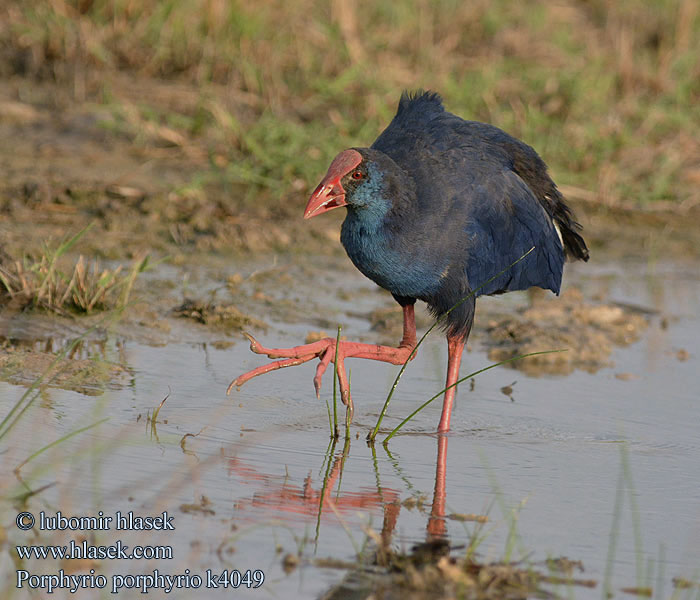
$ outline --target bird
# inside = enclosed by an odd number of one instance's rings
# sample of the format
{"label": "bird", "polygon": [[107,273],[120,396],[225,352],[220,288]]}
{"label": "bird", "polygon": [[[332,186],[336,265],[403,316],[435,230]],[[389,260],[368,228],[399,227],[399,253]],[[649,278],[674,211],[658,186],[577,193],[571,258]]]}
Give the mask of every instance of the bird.
{"label": "bird", "polygon": [[440,319],[447,339],[448,365],[442,411],[437,432],[449,432],[463,350],[473,326],[477,297],[539,287],[559,294],[565,260],[589,260],[589,249],[580,233],[582,228],[549,174],[546,164],[532,147],[490,124],[466,120],[445,110],[440,94],[430,91],[402,92],[394,118],[369,148],[355,147],[341,151],[332,161],[325,176],[310,196],[303,215],[305,220],[344,206],[347,212],[339,238],[355,268],[390,293],[403,310],[403,335],[398,347],[342,341],[336,350],[336,337],[290,348],[266,348],[248,334],[252,351],[276,360],[236,377],[226,393],[258,375],[320,358],[313,384],[319,397],[322,376],[330,362],[335,362],[343,402],[352,410],[352,400],[343,362],[348,358],[366,358],[399,365],[414,358],[417,343],[414,306],[418,299],[426,303],[433,316]]}

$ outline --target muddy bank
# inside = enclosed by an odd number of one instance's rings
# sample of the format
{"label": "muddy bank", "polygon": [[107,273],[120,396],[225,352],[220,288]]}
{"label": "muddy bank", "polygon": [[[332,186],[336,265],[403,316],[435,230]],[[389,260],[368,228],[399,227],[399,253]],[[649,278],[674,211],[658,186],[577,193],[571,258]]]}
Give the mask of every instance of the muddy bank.
{"label": "muddy bank", "polygon": [[128,384],[132,376],[129,367],[110,363],[103,358],[99,360],[92,358],[82,358],[77,346],[67,353],[54,353],[50,351],[35,350],[27,347],[18,346],[7,340],[0,341],[0,379],[16,385],[29,386],[41,380],[41,385],[75,391],[90,396],[99,396],[108,389],[118,389]]}
{"label": "muddy bank", "polygon": [[251,186],[223,181],[206,148],[217,142],[208,137],[189,139],[163,124],[148,123],[140,113],[139,99],[147,94],[164,112],[195,113],[201,100],[195,89],[173,83],[145,79],[135,86],[133,80],[115,75],[109,79],[119,90],[120,105],[72,102],[69,91],[46,82],[12,78],[0,85],[0,138],[13,141],[0,150],[0,245],[13,256],[36,252],[46,240],[73,234],[94,222],[95,230],[85,238],[85,254],[121,260],[145,251],[171,255],[213,251],[238,252],[287,251],[302,243],[307,251],[321,250],[334,219],[309,226],[301,220],[304,197],[314,183],[304,181],[280,198],[262,190],[255,200],[249,198]]}
{"label": "muddy bank", "polygon": [[[16,382],[23,371],[23,382],[29,382],[73,340],[88,331],[88,339],[99,338],[101,344],[131,340],[156,347],[186,341],[225,349],[244,341],[243,332],[250,331],[263,341],[265,335],[283,334],[291,328],[304,328],[306,343],[334,334],[337,326],[342,324],[344,337],[395,346],[402,333],[401,310],[388,295],[366,281],[343,259],[325,259],[315,266],[300,264],[293,258],[285,265],[253,268],[246,273],[234,272],[221,286],[221,265],[212,259],[208,268],[192,271],[191,266],[167,267],[164,273],[148,273],[135,284],[134,300],[122,310],[88,316],[62,316],[39,310],[13,311],[11,303],[0,304],[0,332],[2,336],[0,377]],[[567,374],[578,368],[592,373],[612,365],[610,356],[614,348],[628,345],[640,339],[651,320],[657,318],[655,311],[624,304],[606,302],[606,297],[586,298],[579,289],[570,288],[559,297],[533,291],[524,306],[506,311],[488,299],[479,300],[476,323],[468,347],[486,347],[490,361],[497,362],[532,352],[566,350],[513,362],[508,365],[532,375]],[[118,367],[107,364],[97,370],[81,362],[68,367],[77,373],[83,368],[86,379],[95,381],[89,392],[112,381],[118,386],[126,363]],[[419,333],[428,329],[434,321],[421,304],[416,312]],[[71,375],[54,378],[52,385],[78,390]],[[89,357],[99,365],[104,353],[94,352]],[[439,328],[431,335],[441,337]],[[70,364],[70,356],[60,362]],[[189,274],[196,274],[190,282]]]}
{"label": "muddy bank", "polygon": [[323,600],[339,600],[353,597],[370,598],[378,597],[387,600],[427,600],[431,598],[453,598],[457,597],[502,600],[518,600],[524,598],[558,598],[549,588],[554,585],[567,585],[572,594],[574,587],[595,588],[599,585],[596,580],[582,577],[583,565],[578,561],[572,561],[566,558],[553,558],[541,564],[524,565],[517,563],[483,563],[467,552],[467,558],[460,554],[451,556],[449,542],[440,538],[414,546],[408,553],[397,552],[389,548],[381,547],[377,550],[371,563],[363,568],[336,561],[317,561],[318,566],[329,568],[344,568],[350,570],[342,582],[323,595]]}
{"label": "muddy bank", "polygon": [[490,361],[499,362],[524,354],[561,350],[560,352],[539,355],[512,362],[508,366],[525,372],[530,375],[546,374],[567,374],[578,368],[593,373],[607,366],[613,366],[610,357],[614,346],[626,346],[638,340],[648,326],[654,311],[632,306],[585,300],[580,289],[570,288],[558,298],[551,298],[539,293],[530,295],[535,299],[531,306],[519,309],[515,315],[489,322],[486,328],[486,336],[484,340]]}

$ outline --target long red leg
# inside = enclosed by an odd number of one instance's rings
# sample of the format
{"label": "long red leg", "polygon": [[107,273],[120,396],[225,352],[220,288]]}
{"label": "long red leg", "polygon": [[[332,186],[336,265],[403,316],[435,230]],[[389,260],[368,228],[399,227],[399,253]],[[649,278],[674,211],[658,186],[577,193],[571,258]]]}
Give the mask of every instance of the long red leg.
{"label": "long red leg", "polygon": [[399,347],[407,347],[414,348],[417,342],[416,333],[414,303],[403,307],[403,335]]}
{"label": "long red leg", "polygon": [[[277,369],[298,365],[317,357],[321,360],[317,368],[314,380],[314,385],[318,396],[321,384],[322,376],[330,362],[335,362],[336,338],[328,338],[309,344],[288,348],[265,348],[250,335],[246,334],[251,343],[251,350],[256,353],[266,355],[270,358],[281,359],[256,368],[236,378],[228,387],[227,394],[235,387],[242,385],[252,378]],[[344,360],[351,357],[371,359],[396,364],[403,364],[413,351],[416,345],[416,334],[414,304],[403,306],[403,336],[398,348],[380,345],[341,341],[338,350],[338,364],[335,365],[341,390],[341,398],[345,404],[351,403],[349,384],[344,367]]]}
{"label": "long red leg", "polygon": [[466,341],[466,337],[448,335],[447,339],[448,345],[448,367],[446,381],[446,387],[450,388],[445,391],[442,414],[438,428],[438,433],[444,433],[450,430],[450,420],[455,398],[457,386],[449,387],[456,383],[459,378],[459,369],[464,348]]}

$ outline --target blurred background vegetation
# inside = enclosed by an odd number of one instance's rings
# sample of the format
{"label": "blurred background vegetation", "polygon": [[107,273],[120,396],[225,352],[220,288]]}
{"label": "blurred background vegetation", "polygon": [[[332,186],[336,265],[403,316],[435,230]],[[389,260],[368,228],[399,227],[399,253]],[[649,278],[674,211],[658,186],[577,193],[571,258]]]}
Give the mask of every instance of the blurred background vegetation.
{"label": "blurred background vegetation", "polygon": [[[338,151],[351,145],[369,145],[391,118],[402,89],[428,88],[442,93],[447,109],[466,118],[492,123],[534,146],[547,162],[554,177],[575,205],[634,210],[663,210],[684,214],[700,205],[700,3],[696,0],[561,0],[557,1],[459,0],[430,1],[306,0],[5,0],[0,6],[0,116],[7,138],[0,159],[6,167],[5,210],[17,193],[31,200],[42,161],[66,160],[67,148],[87,154],[79,164],[45,171],[55,196],[69,184],[73,205],[85,196],[93,208],[107,199],[131,202],[136,196],[142,214],[158,213],[173,240],[185,243],[214,228],[212,239],[237,239],[246,248],[246,218],[256,226],[299,216],[306,198]],[[90,138],[122,158],[128,154],[136,165],[157,164],[147,177],[138,178],[139,168],[121,167],[119,179],[92,150],[66,145],[24,167],[13,162],[24,139],[43,126],[60,138],[76,128],[75,114],[92,116]],[[272,236],[282,247],[290,242],[289,230],[281,227]],[[93,160],[102,165],[100,173],[90,173]]]}

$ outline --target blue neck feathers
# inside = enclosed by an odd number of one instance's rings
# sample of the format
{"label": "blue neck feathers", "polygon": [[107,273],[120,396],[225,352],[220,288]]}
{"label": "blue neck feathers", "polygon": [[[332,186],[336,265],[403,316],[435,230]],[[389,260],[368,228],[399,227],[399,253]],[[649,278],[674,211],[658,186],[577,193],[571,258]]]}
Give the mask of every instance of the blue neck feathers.
{"label": "blue neck feathers", "polygon": [[395,215],[399,213],[404,215],[413,211],[415,206],[415,194],[413,186],[407,175],[387,157],[386,165],[364,158],[368,177],[360,183],[350,182],[346,185],[347,216],[341,228],[341,241],[350,259],[361,272],[382,287],[399,296],[415,298],[432,294],[440,284],[433,276],[435,266],[427,261],[422,249],[407,243],[406,235],[411,233],[403,230],[403,236],[397,236],[392,225]]}

